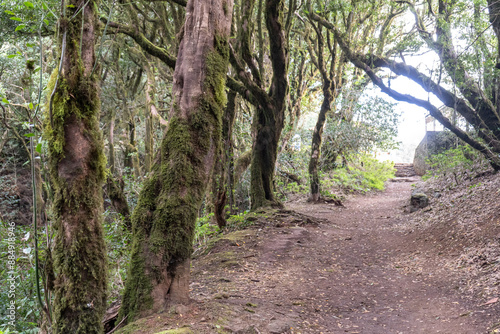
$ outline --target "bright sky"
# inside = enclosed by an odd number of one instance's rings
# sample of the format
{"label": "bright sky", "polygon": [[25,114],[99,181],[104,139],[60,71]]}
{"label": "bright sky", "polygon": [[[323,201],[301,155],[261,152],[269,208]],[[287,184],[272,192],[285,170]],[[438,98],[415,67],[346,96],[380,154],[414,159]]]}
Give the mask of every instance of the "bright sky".
{"label": "bright sky", "polygon": [[[395,162],[406,162],[408,163],[413,161],[413,155],[416,148],[425,135],[425,116],[429,114],[426,109],[408,103],[395,101],[387,95],[383,93],[378,89],[380,96],[389,101],[397,103],[396,108],[401,114],[397,140],[401,142],[400,149],[383,154],[378,158],[381,160],[391,160]],[[440,107],[442,104],[433,94],[429,94],[418,85],[409,79],[403,77],[391,78],[391,87],[401,93],[408,94],[421,99],[430,100],[436,107]],[[437,56],[430,52],[423,55],[412,57],[406,56],[405,60],[407,64],[417,67],[423,72],[427,74],[433,68],[437,68],[438,61]],[[395,61],[401,61],[401,59],[395,59]]]}

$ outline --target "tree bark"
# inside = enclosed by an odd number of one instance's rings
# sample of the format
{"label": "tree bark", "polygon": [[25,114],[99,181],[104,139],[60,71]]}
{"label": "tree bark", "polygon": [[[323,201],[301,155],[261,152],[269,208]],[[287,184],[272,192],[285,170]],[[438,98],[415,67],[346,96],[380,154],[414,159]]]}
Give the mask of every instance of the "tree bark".
{"label": "tree bark", "polygon": [[226,181],[230,180],[229,173],[231,157],[233,152],[232,132],[236,113],[236,92],[232,91],[228,91],[228,101],[222,122],[222,145],[218,158],[215,163],[213,182],[213,194],[214,216],[218,226],[221,228],[225,227],[227,223],[225,216],[225,208],[227,200],[227,193],[231,191],[231,183]]}
{"label": "tree bark", "polygon": [[154,128],[153,123],[153,110],[156,110],[155,103],[155,96],[154,92],[155,88],[155,82],[153,70],[148,62],[145,65],[147,77],[145,92],[146,102],[145,119],[145,161],[144,163],[145,173],[149,173],[151,171],[154,152],[153,151],[154,144],[153,135]]}
{"label": "tree bark", "polygon": [[102,227],[102,187],[105,176],[106,160],[103,149],[102,135],[98,124],[100,109],[98,71],[93,70],[96,61],[94,46],[98,29],[97,13],[98,3],[92,0],[78,15],[75,14],[81,5],[79,1],[71,0],[63,10],[61,29],[61,47],[62,67],[60,73],[55,69],[48,86],[49,95],[55,89],[51,107],[47,115],[44,132],[48,142],[50,173],[55,195],[53,207],[55,235],[55,245],[53,250],[55,271],[57,276],[55,281],[53,316],[54,322],[53,329],[56,334],[77,333],[103,333],[102,320],[106,305],[107,272],[106,267],[106,255]]}
{"label": "tree bark", "polygon": [[112,205],[116,212],[120,214],[123,218],[123,225],[126,230],[131,230],[131,222],[130,211],[128,203],[126,197],[124,193],[124,182],[121,176],[116,177],[112,175],[109,175],[107,181],[107,193]]}
{"label": "tree bark", "polygon": [[[330,49],[331,57],[329,64],[325,62],[324,55],[324,39],[322,35],[322,26],[317,27],[313,25],[316,31],[317,43],[315,52],[309,46],[309,51],[314,64],[318,69],[321,75],[322,81],[323,100],[315,127],[312,135],[311,152],[308,168],[310,183],[310,196],[309,200],[315,202],[320,200],[320,182],[319,178],[318,167],[321,155],[322,137],[324,127],[327,115],[331,110],[334,101],[336,96],[336,91],[335,64],[337,63],[336,44]],[[342,62],[337,66],[343,67]],[[317,56],[317,61],[314,56],[314,52]]]}
{"label": "tree bark", "polygon": [[144,183],[137,206],[132,217],[133,230],[131,260],[120,313],[120,317],[128,316],[127,322],[154,312],[163,310],[170,304],[187,303],[189,299],[189,266],[196,220],[214,164],[214,160],[220,144],[222,118],[226,95],[225,88],[228,59],[228,42],[233,4],[231,0],[190,0],[187,5],[183,38],[180,45],[174,74],[173,101],[168,127],[150,174]]}
{"label": "tree bark", "polygon": [[252,126],[255,134],[255,138],[252,149],[251,178],[251,208],[254,210],[260,207],[280,205],[274,195],[274,173],[277,157],[279,141],[284,123],[284,115],[288,90],[288,80],[287,76],[288,56],[287,42],[283,26],[283,10],[284,4],[282,0],[267,0],[265,4],[265,17],[270,43],[270,55],[273,71],[273,76],[270,88],[265,97],[256,108]]}

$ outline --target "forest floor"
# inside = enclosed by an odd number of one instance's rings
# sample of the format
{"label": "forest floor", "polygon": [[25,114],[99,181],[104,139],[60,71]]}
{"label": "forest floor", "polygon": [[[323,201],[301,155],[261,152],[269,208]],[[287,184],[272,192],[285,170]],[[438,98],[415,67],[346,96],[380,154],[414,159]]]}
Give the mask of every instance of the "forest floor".
{"label": "forest floor", "polygon": [[[452,191],[432,200],[431,206],[411,214],[407,208],[413,183],[419,180],[394,180],[412,182],[388,182],[386,191],[349,197],[341,208],[332,204],[288,203],[287,210],[259,213],[247,229],[229,233],[210,243],[192,262],[191,305],[170,310],[125,327],[123,333],[362,333],[370,334],[411,333],[442,333],[465,334],[496,333],[500,316],[497,266],[500,261],[499,233],[498,194],[491,193],[492,189],[500,190],[498,176],[490,176],[480,182],[476,180],[477,204],[465,195],[472,186],[465,186],[459,195]],[[479,211],[490,201],[495,205],[492,212],[483,210],[491,218],[487,224],[473,220],[468,227],[455,216],[471,205]],[[486,239],[481,233],[495,237]]]}

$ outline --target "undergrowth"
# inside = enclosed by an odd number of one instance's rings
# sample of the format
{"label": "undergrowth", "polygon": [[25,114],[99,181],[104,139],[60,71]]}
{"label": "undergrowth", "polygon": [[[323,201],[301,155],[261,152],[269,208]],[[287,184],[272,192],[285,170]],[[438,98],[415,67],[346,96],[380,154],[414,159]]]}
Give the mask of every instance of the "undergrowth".
{"label": "undergrowth", "polygon": [[[0,295],[0,333],[9,333],[30,334],[38,332],[38,323],[40,316],[39,306],[36,297],[33,234],[30,226],[17,225],[4,221],[0,221],[0,256],[2,264],[0,268],[0,287],[2,291]],[[46,249],[46,237],[44,229],[40,229],[38,237],[39,241],[39,253],[43,264],[45,254],[44,249]],[[15,307],[15,313],[13,316],[8,308],[12,303]],[[12,259],[15,263],[9,268],[8,261]]]}
{"label": "undergrowth", "polygon": [[350,161],[345,167],[337,168],[324,174],[322,190],[326,195],[330,195],[332,191],[340,190],[347,193],[354,192],[359,192],[363,193],[375,190],[384,190],[386,181],[395,177],[395,171],[393,162],[381,162],[368,155],[359,155]]}
{"label": "undergrowth", "polygon": [[466,180],[471,180],[480,174],[485,172],[491,168],[487,160],[480,153],[468,146],[461,145],[456,148],[449,149],[441,153],[430,156],[426,161],[428,169],[422,179],[425,181],[433,178],[439,181],[443,181],[451,187],[463,184]]}

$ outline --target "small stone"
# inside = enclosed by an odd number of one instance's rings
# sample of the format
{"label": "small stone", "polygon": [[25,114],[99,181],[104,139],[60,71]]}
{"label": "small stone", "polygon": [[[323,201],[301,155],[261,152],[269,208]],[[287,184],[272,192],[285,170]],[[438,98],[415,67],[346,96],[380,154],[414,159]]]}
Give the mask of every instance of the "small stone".
{"label": "small stone", "polygon": [[184,305],[176,305],[174,308],[174,313],[180,315],[180,314],[184,315],[188,313],[189,309],[189,307]]}
{"label": "small stone", "polygon": [[290,329],[294,325],[290,323],[289,320],[276,320],[271,322],[268,326],[269,333],[274,334],[278,334],[285,333],[290,330]]}

